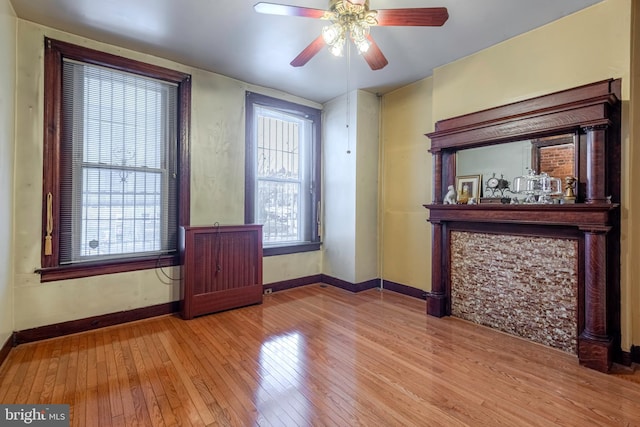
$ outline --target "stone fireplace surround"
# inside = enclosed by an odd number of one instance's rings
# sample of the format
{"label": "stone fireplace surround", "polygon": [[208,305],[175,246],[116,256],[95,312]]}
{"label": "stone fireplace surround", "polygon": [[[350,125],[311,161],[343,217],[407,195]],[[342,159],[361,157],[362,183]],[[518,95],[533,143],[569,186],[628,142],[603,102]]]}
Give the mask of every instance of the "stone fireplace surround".
{"label": "stone fireplace surround", "polygon": [[[620,293],[619,288],[620,224],[620,80],[606,80],[584,86],[437,122],[435,132],[429,134],[433,164],[434,202],[427,205],[432,231],[432,290],[427,296],[427,314],[439,317],[452,315],[452,284],[456,279],[452,271],[456,263],[455,246],[457,233],[465,233],[569,240],[575,243],[576,253],[575,323],[564,331],[575,330],[577,357],[582,365],[604,372],[608,371],[614,359],[620,358]],[[564,205],[444,205],[443,200],[447,186],[455,180],[456,152],[461,149],[554,135],[573,132],[576,136],[578,193],[577,203]],[[553,299],[546,288],[540,293],[539,298]],[[533,324],[530,313],[525,313],[525,323]],[[532,335],[539,336],[545,334],[539,330]],[[569,345],[565,351],[574,351]],[[539,268],[546,268],[542,261]]]}
{"label": "stone fireplace surround", "polygon": [[451,235],[451,315],[487,326],[577,355],[578,259],[578,242],[574,239],[534,236],[524,236],[453,231]]}

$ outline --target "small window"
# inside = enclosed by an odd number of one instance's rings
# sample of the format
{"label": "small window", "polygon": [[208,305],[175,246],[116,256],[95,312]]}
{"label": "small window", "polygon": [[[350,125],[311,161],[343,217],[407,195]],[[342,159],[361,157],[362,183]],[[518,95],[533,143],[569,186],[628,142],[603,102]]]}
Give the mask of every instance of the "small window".
{"label": "small window", "polygon": [[150,65],[47,39],[45,66],[45,133],[44,207],[43,281],[176,264],[177,259],[177,237],[179,225],[188,224],[188,108],[190,95],[190,76]]}
{"label": "small window", "polygon": [[320,110],[253,93],[248,93],[246,104],[247,117],[245,222],[262,224],[264,253],[270,255],[315,250],[319,249],[320,155]]}

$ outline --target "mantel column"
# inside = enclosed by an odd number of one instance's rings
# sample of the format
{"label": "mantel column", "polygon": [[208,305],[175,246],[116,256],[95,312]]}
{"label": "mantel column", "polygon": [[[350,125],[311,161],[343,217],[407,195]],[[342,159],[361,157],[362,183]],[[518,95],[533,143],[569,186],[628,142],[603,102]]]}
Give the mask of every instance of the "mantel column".
{"label": "mantel column", "polygon": [[441,204],[443,201],[442,173],[442,153],[439,151],[432,153],[433,157],[433,198],[434,196],[433,203],[436,204]]}
{"label": "mantel column", "polygon": [[443,253],[449,249],[443,246],[443,224],[439,221],[432,221],[432,262],[431,285],[431,292],[427,292],[427,314],[436,317],[442,317],[448,315],[447,310],[447,297],[443,271],[448,271],[448,268],[445,269],[443,265]]}
{"label": "mantel column", "polygon": [[590,368],[604,372],[608,371],[612,363],[612,340],[607,329],[607,259],[606,255],[607,243],[607,233],[611,227],[602,226],[584,229],[585,257],[584,314],[585,320],[584,329],[580,334],[578,341],[578,355],[580,363]]}
{"label": "mantel column", "polygon": [[586,151],[586,173],[587,176],[585,204],[607,203],[606,184],[606,175],[605,177],[606,165],[605,155],[606,153],[606,133],[607,125],[600,125],[596,126],[591,126],[582,128],[587,134]]}

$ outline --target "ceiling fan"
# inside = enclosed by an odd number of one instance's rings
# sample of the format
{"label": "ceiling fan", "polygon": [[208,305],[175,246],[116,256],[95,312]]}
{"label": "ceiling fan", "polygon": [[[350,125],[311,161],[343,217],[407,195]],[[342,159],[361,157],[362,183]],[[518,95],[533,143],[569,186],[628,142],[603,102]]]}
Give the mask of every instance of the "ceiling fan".
{"label": "ceiling fan", "polygon": [[327,44],[332,55],[342,56],[347,37],[351,39],[372,70],[383,69],[389,62],[371,36],[370,31],[370,26],[442,26],[449,17],[447,9],[443,7],[369,10],[369,0],[329,0],[329,10],[262,2],[257,3],[254,8],[257,12],[266,14],[305,17],[328,20],[333,23],[324,27],[321,34],[302,51],[290,64],[295,67],[303,66]]}

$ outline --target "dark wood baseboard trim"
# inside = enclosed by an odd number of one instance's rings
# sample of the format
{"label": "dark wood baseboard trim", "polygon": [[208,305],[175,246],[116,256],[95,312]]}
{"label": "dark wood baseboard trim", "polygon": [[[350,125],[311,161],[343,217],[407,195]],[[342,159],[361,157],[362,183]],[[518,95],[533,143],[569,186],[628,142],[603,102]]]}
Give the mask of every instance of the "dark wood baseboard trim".
{"label": "dark wood baseboard trim", "polygon": [[620,364],[624,366],[629,366],[633,363],[632,361],[632,357],[631,352],[621,351],[619,353],[614,356],[614,363],[616,363]]}
{"label": "dark wood baseboard trim", "polygon": [[[148,318],[179,312],[180,301],[168,303],[126,311],[102,315],[24,330],[15,332],[12,338],[0,349],[0,363],[6,356],[12,346],[86,331]],[[263,289],[270,289],[276,292],[321,282],[353,292],[358,292],[379,287],[380,279],[373,279],[356,284],[323,274],[319,274],[263,285]],[[416,294],[417,289],[387,281],[385,287],[390,290],[407,295],[425,299],[421,296]]]}
{"label": "dark wood baseboard trim", "polygon": [[404,285],[391,281],[383,280],[383,289],[391,291],[419,299],[426,300],[427,293],[424,290]]}
{"label": "dark wood baseboard trim", "polygon": [[640,347],[632,345],[630,351],[630,360],[633,364],[634,363],[640,364]]}
{"label": "dark wood baseboard trim", "polygon": [[347,290],[353,292],[354,292],[354,284],[350,282],[345,281],[341,279],[335,278],[334,277],[322,274],[322,282],[330,285],[336,287]]}
{"label": "dark wood baseboard trim", "polygon": [[[380,283],[380,279],[374,279],[356,284],[349,282],[330,276],[322,274],[314,275],[262,285],[264,290],[271,289],[272,293],[321,282],[353,292],[358,292],[379,287]],[[391,281],[383,280],[383,289],[388,290],[419,299],[426,300],[426,292],[423,290],[404,285]]]}
{"label": "dark wood baseboard trim", "polygon": [[308,276],[299,278],[276,282],[268,284],[263,285],[263,290],[270,289],[274,292],[277,292],[298,287],[312,284],[322,282],[322,277],[321,273],[316,275]]}
{"label": "dark wood baseboard trim", "polygon": [[330,285],[356,293],[362,291],[379,287],[379,279],[372,279],[367,281],[354,284],[334,277],[322,274],[322,282]]}
{"label": "dark wood baseboard trim", "polygon": [[15,343],[15,332],[8,337],[8,338],[6,342],[0,348],[0,366],[1,366],[8,356],[10,352],[11,348],[15,346],[14,341]]}
{"label": "dark wood baseboard trim", "polygon": [[375,278],[364,282],[362,282],[355,284],[355,292],[359,292],[371,289],[379,288],[380,286],[380,280],[379,278]]}
{"label": "dark wood baseboard trim", "polygon": [[173,302],[167,303],[120,312],[107,314],[50,325],[15,332],[15,345],[47,339],[86,331],[130,322],[173,313],[178,312],[180,303],[178,300]]}

